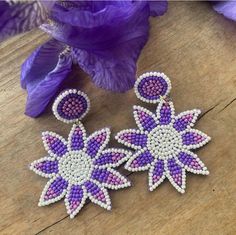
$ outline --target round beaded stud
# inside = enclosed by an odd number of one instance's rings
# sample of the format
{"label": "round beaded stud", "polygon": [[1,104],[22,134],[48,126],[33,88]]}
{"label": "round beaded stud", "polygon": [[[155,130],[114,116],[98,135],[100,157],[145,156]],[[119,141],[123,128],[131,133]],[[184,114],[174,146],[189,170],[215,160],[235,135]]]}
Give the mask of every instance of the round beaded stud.
{"label": "round beaded stud", "polygon": [[52,108],[54,114],[57,119],[66,123],[71,123],[76,122],[83,119],[88,112],[90,108],[90,102],[88,96],[84,93],[75,89],[71,89],[65,91],[58,96],[55,101]]}
{"label": "round beaded stud", "polygon": [[113,148],[105,149],[110,139],[110,129],[106,128],[99,130],[87,137],[85,128],[80,121],[88,112],[90,105],[89,99],[85,93],[74,89],[70,89],[61,93],[55,101],[52,109],[57,119],[66,123],[77,122],[73,125],[67,140],[55,133],[47,131],[42,134],[44,146],[48,154],[48,156],[35,161],[30,165],[30,169],[36,173],[44,177],[50,178],[43,191],[39,201],[39,206],[49,205],[65,197],[65,203],[68,213],[72,219],[78,213],[85,203],[87,198],[96,204],[108,210],[111,210],[111,201],[107,189],[111,189],[116,190],[130,186],[130,181],[113,168],[117,167],[129,159],[131,155],[129,151]]}
{"label": "round beaded stud", "polygon": [[195,123],[200,112],[198,109],[189,110],[176,115],[173,103],[166,98],[171,90],[171,83],[169,79],[165,74],[157,72],[150,72],[142,75],[137,79],[134,88],[135,93],[138,99],[148,103],[158,103],[155,114],[141,106],[134,106],[133,109],[134,118],[139,129],[128,129],[120,131],[115,137],[121,143],[135,150],[135,152],[127,162],[125,168],[130,171],[140,171],[149,170],[149,190],[152,191],[162,183],[165,178],[168,178],[171,183],[179,192],[184,193],[186,185],[186,170],[193,173],[206,175],[210,173],[199,158],[190,150],[198,148],[206,144],[211,139],[207,135],[198,130],[192,128]]}

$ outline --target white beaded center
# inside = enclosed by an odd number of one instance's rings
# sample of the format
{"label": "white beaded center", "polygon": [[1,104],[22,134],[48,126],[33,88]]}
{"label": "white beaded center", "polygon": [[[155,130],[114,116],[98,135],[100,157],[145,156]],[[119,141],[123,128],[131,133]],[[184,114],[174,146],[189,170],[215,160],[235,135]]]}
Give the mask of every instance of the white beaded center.
{"label": "white beaded center", "polygon": [[183,147],[181,135],[171,126],[158,126],[151,131],[148,136],[148,140],[147,147],[154,157],[163,159],[167,159],[172,157],[179,153]]}
{"label": "white beaded center", "polygon": [[71,154],[59,160],[59,174],[65,179],[69,182],[73,184],[81,184],[83,183],[90,178],[90,177],[93,167],[92,161],[89,156],[85,153],[81,151],[82,152]]}

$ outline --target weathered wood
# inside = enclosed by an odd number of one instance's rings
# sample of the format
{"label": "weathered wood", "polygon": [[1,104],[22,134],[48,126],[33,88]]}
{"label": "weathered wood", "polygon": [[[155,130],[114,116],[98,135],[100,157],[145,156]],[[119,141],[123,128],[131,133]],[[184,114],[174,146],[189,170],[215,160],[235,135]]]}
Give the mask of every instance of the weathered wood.
{"label": "weathered wood", "polygon": [[[147,189],[147,172],[134,174],[129,176],[133,183],[133,188],[111,192],[113,208],[111,213],[89,203],[74,220],[70,220],[65,211],[64,203],[60,202],[48,207],[41,208],[37,207],[38,199],[44,186],[47,181],[29,171],[26,165],[46,154],[41,141],[40,132],[44,130],[52,130],[67,137],[70,127],[55,120],[50,110],[38,119],[30,119],[24,115],[24,109],[26,94],[20,87],[19,81],[20,69],[21,64],[34,48],[47,40],[47,36],[38,30],[8,40],[0,45],[0,171],[1,186],[0,191],[0,234],[136,234],[220,234],[236,234],[236,207],[235,203],[236,193],[236,147],[235,143],[236,135],[236,29],[235,24],[216,14],[208,3],[198,2],[174,2],[170,4],[168,13],[160,19],[151,19],[151,32],[149,41],[139,60],[138,74],[150,70],[157,70],[165,72],[171,79],[173,87],[171,94],[178,112],[193,108],[199,108],[204,112],[196,127],[212,136],[212,142],[206,147],[198,151],[199,156],[208,167],[211,173],[209,177],[187,174],[187,193],[181,196],[167,181],[151,194]],[[90,132],[108,125],[112,125],[113,133],[135,125],[132,115],[132,105],[138,103],[132,91],[122,94],[115,94],[97,88],[92,84],[87,75],[77,69],[68,79],[70,84],[87,92],[91,100],[92,108],[84,123]],[[110,146],[118,146],[113,137]]]}

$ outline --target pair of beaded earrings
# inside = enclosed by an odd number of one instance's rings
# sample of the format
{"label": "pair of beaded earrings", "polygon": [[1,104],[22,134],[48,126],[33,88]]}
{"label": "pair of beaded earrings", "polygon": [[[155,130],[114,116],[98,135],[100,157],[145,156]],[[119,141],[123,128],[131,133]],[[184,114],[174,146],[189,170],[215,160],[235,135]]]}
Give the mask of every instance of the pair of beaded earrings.
{"label": "pair of beaded earrings", "polygon": [[169,79],[165,74],[157,72],[150,72],[144,74],[137,79],[134,90],[138,99],[148,103],[158,104],[155,114],[141,106],[134,106],[134,116],[138,129],[127,129],[118,133],[115,138],[121,143],[134,150],[134,153],[123,149],[111,148],[106,148],[110,138],[110,131],[108,127],[95,132],[87,137],[85,128],[80,121],[88,112],[90,107],[90,102],[86,94],[80,91],[74,89],[65,91],[58,96],[53,105],[53,113],[57,119],[66,123],[75,123],[70,132],[67,140],[55,133],[51,132],[44,132],[42,135],[44,145],[47,152],[48,156],[35,161],[30,165],[30,169],[36,173],[44,177],[50,178],[43,191],[39,201],[39,206],[49,205],[65,197],[65,204],[68,213],[72,219],[80,210],[88,199],[106,209],[111,210],[111,202],[107,189],[111,189],[115,190],[127,187],[131,185],[130,181],[114,169],[126,161],[125,169],[132,172],[148,170],[149,191],[152,191],[167,178],[170,182],[179,192],[184,193],[186,185],[186,171],[198,174],[208,175],[209,172],[201,160],[191,150],[196,149],[206,144],[211,139],[207,135],[197,130],[192,128],[201,110],[195,109],[191,110],[175,115],[174,104],[169,100],[168,96],[171,89],[171,84]]}

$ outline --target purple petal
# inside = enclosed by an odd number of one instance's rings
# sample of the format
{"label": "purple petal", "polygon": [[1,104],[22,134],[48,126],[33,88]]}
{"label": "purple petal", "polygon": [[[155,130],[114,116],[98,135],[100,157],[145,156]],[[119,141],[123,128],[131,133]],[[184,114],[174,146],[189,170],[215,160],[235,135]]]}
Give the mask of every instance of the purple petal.
{"label": "purple petal", "polygon": [[42,135],[42,137],[45,149],[47,150],[50,155],[56,157],[60,157],[64,156],[67,152],[67,144],[65,140],[60,136],[55,133],[51,132],[43,132]]}
{"label": "purple petal", "polygon": [[209,174],[209,173],[203,162],[197,157],[197,155],[189,151],[184,151],[186,152],[181,152],[179,153],[177,158],[179,162],[186,170],[196,174],[205,174],[203,175]]}
{"label": "purple petal", "polygon": [[159,122],[160,125],[166,125],[170,124],[173,119],[174,115],[174,107],[172,102],[169,102],[163,101],[161,102],[160,102],[157,108],[157,115]]}
{"label": "purple petal", "polygon": [[130,171],[137,171],[146,170],[150,168],[151,164],[154,160],[154,158],[150,152],[146,149],[142,149],[142,150],[136,152],[128,162],[126,163],[125,168]]}
{"label": "purple petal", "polygon": [[51,179],[46,185],[44,189],[39,202],[39,206],[43,206],[48,205],[55,202],[60,200],[61,199],[65,196],[67,190],[66,190],[68,186],[68,182],[61,177],[59,176],[56,177]]}
{"label": "purple petal", "polygon": [[94,160],[94,164],[98,166],[114,167],[118,167],[120,165],[125,161],[128,160],[129,156],[130,156],[130,152],[126,151],[122,149],[106,149],[108,150],[104,150],[99,157]]}
{"label": "purple petal", "polygon": [[140,129],[144,131],[148,131],[149,132],[157,126],[156,119],[154,114],[148,110],[142,107],[138,106],[134,106],[134,114],[135,120],[139,128]]}
{"label": "purple petal", "polygon": [[69,151],[78,151],[84,148],[84,143],[86,138],[86,134],[85,129],[82,123],[81,123],[77,125],[73,125],[73,126],[69,135],[68,146]]}
{"label": "purple petal", "polygon": [[129,147],[136,149],[140,149],[146,146],[147,144],[147,135],[143,133],[142,134],[139,130],[131,129],[126,129],[128,130],[124,130],[118,133],[117,134],[115,138],[116,138],[118,142],[123,144]]}
{"label": "purple petal", "polygon": [[179,192],[184,193],[185,191],[185,187],[186,187],[185,183],[186,179],[186,173],[184,169],[178,164],[174,158],[172,158],[167,160],[167,176],[171,183]]}
{"label": "purple petal", "polygon": [[108,128],[104,128],[94,133],[90,136],[88,137],[86,145],[86,150],[88,155],[93,158],[97,156],[98,153],[104,149],[108,142],[110,137],[110,129]]}
{"label": "purple petal", "polygon": [[100,87],[114,91],[124,92],[133,87],[135,81],[136,67],[136,63],[141,50],[145,44],[148,38],[149,25],[148,21],[149,13],[149,6],[146,2],[140,1],[122,1],[122,4],[117,1],[102,2],[102,11],[98,3],[88,2],[85,9],[81,7],[66,8],[61,6],[54,7],[53,14],[54,20],[58,22],[55,26],[45,25],[42,27],[55,38],[73,47],[73,55],[81,68],[90,75],[95,84]]}
{"label": "purple petal", "polygon": [[226,18],[236,21],[236,1],[235,1],[229,0],[231,1],[214,1],[213,6],[214,10],[221,14],[223,14]]}
{"label": "purple petal", "polygon": [[85,203],[87,196],[87,194],[85,190],[81,186],[77,185],[72,185],[68,190],[68,192],[65,199],[65,203],[67,208],[67,211],[70,216],[70,218],[73,218],[81,209]]}
{"label": "purple petal", "polygon": [[149,187],[150,191],[152,191],[162,183],[165,178],[165,176],[164,161],[160,159],[157,159],[152,165],[149,172]]}
{"label": "purple petal", "polygon": [[200,110],[190,110],[192,111],[187,111],[179,114],[175,119],[176,119],[173,125],[174,128],[179,132],[184,130],[188,128],[193,126],[196,121],[198,116],[201,112]]}
{"label": "purple petal", "polygon": [[104,186],[111,189],[115,189],[124,188],[130,186],[130,182],[123,176],[118,172],[112,169],[96,168],[95,168],[92,173],[91,178],[99,182]]}
{"label": "purple petal", "polygon": [[183,143],[187,148],[192,149],[200,148],[201,147],[210,141],[210,137],[205,134],[202,132],[198,130],[189,130],[191,131],[187,131],[182,134],[182,139]]}
{"label": "purple petal", "polygon": [[0,2],[0,41],[2,41],[6,39],[11,36],[28,31],[40,25],[47,19],[47,15],[45,9],[42,4],[38,1],[34,1],[30,2],[30,1],[25,2],[23,1],[16,3],[15,4],[12,0],[12,3],[1,1]]}
{"label": "purple petal", "polygon": [[108,210],[112,209],[111,208],[111,203],[110,198],[107,191],[101,184],[97,182],[88,181],[83,185],[85,185],[88,195],[90,199],[93,203],[97,204],[102,207]]}
{"label": "purple petal", "polygon": [[51,40],[41,46],[32,53],[30,57],[26,60],[22,66],[21,83],[22,87],[27,90],[28,94],[26,106],[26,114],[32,117],[35,117],[41,114],[44,110],[53,96],[54,96],[61,84],[71,70],[72,61],[71,56],[67,53],[61,54],[65,49],[65,45],[55,40]]}
{"label": "purple petal", "polygon": [[150,15],[153,16],[160,16],[165,14],[168,8],[168,2],[164,0],[162,1],[148,1],[148,2],[150,9]]}
{"label": "purple petal", "polygon": [[32,170],[36,173],[44,177],[51,177],[58,173],[58,162],[57,160],[50,157],[46,157],[35,161],[32,163],[31,162],[30,169]]}

